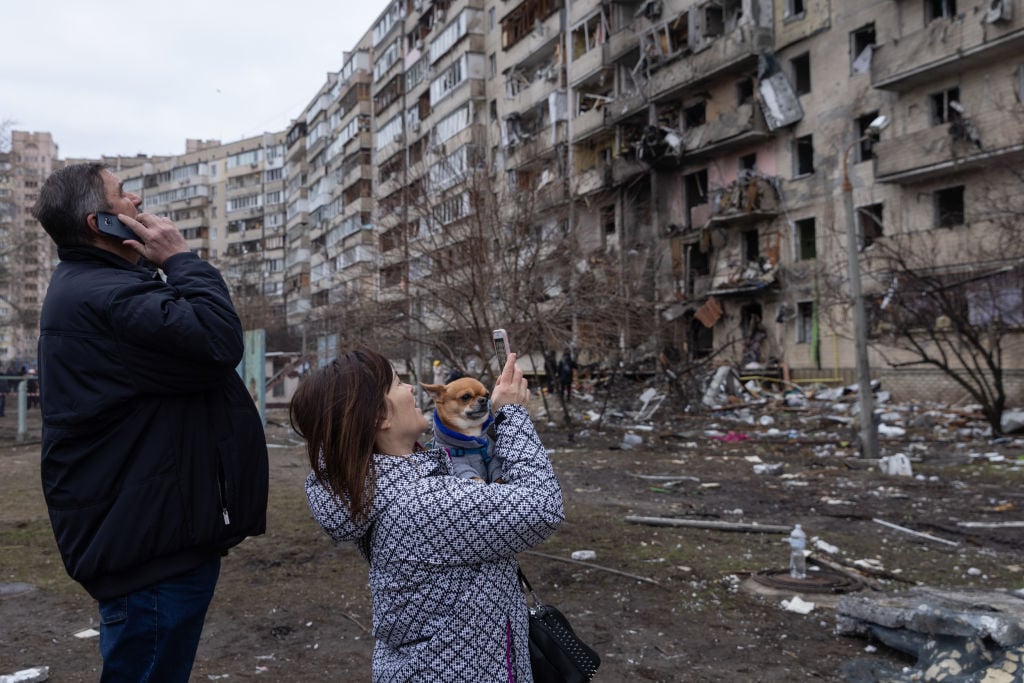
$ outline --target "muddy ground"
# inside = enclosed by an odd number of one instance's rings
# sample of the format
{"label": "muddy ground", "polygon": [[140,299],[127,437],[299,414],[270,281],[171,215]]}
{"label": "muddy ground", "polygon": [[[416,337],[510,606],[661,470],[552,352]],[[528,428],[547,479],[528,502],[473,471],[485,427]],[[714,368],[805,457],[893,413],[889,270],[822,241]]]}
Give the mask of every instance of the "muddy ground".
{"label": "muddy ground", "polygon": [[[772,412],[776,434],[720,415],[684,416],[661,409],[638,447],[622,448],[626,422],[599,427],[578,424],[571,437],[562,426],[538,421],[563,487],[567,512],[566,524],[538,550],[520,560],[541,595],[561,608],[604,659],[597,681],[842,681],[841,666],[860,657],[880,657],[893,664],[910,660],[882,646],[869,655],[866,640],[834,634],[835,616],[827,596],[803,594],[819,605],[806,617],[780,608],[781,600],[796,593],[764,594],[747,590],[751,573],[785,568],[789,556],[782,534],[657,527],[625,522],[627,514],[783,525],[801,522],[809,534],[839,548],[832,562],[877,559],[888,576],[873,579],[883,591],[896,591],[916,583],[934,586],[1016,590],[1024,586],[1024,529],[958,528],[957,522],[1021,520],[1024,442],[993,445],[982,439],[956,442],[953,432],[936,427],[883,443],[884,452],[911,454],[916,477],[890,477],[856,457],[829,420],[779,407]],[[372,643],[366,567],[353,549],[333,546],[310,518],[301,488],[307,469],[301,447],[284,425],[284,412],[270,415],[271,490],[268,534],[245,542],[227,557],[199,649],[192,680],[338,681],[369,680]],[[37,439],[20,445],[13,440],[14,417],[0,418],[0,584],[31,584],[32,590],[0,596],[0,674],[48,665],[52,682],[97,681],[100,661],[97,638],[81,639],[73,635],[96,624],[95,604],[65,574],[51,535],[39,487]],[[563,561],[580,548],[597,551],[594,563],[618,573]],[[879,525],[875,518],[958,543],[948,545]],[[784,466],[781,474],[755,474],[751,456]],[[663,476],[678,477],[677,484],[651,477]],[[798,438],[784,436],[794,427]]]}

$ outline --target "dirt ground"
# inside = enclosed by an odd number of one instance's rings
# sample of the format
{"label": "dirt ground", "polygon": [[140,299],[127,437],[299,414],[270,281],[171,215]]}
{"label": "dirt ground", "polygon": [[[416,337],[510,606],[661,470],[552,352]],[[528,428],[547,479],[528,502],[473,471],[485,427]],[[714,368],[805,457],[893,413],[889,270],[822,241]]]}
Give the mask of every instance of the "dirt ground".
{"label": "dirt ground", "polygon": [[[1024,529],[958,528],[957,521],[1018,521],[1024,504],[1021,440],[995,445],[981,439],[957,442],[936,431],[883,440],[883,451],[911,454],[916,477],[889,477],[858,458],[828,422],[803,412],[776,410],[774,427],[780,435],[720,415],[684,416],[662,409],[635,448],[622,448],[626,424],[597,427],[577,422],[575,431],[538,419],[564,492],[568,519],[555,535],[520,562],[542,596],[560,608],[603,659],[596,681],[839,681],[842,664],[864,656],[911,662],[882,646],[868,655],[868,641],[835,634],[834,596],[801,594],[819,605],[807,616],[783,610],[780,601],[796,593],[764,594],[747,590],[751,573],[784,568],[789,560],[783,534],[649,526],[624,521],[630,515],[787,525],[800,522],[809,534],[839,548],[833,562],[877,559],[890,578],[874,578],[885,592],[916,584],[1015,590],[1024,586]],[[301,488],[307,470],[300,444],[286,427],[283,411],[270,414],[271,490],[267,535],[245,541],[226,558],[191,680],[341,681],[369,679],[372,638],[366,567],[353,549],[333,546],[310,518]],[[65,574],[53,541],[39,487],[38,439],[15,443],[11,413],[0,419],[0,588],[0,670],[0,674],[48,665],[52,682],[97,681],[99,668],[98,640],[73,635],[96,624],[95,604]],[[880,525],[875,518],[958,543],[955,547]],[[595,550],[598,568],[565,561],[579,549]],[[755,474],[751,457],[782,466],[782,474]],[[785,436],[791,426],[799,429],[797,439]],[[20,583],[34,589],[18,593]]]}

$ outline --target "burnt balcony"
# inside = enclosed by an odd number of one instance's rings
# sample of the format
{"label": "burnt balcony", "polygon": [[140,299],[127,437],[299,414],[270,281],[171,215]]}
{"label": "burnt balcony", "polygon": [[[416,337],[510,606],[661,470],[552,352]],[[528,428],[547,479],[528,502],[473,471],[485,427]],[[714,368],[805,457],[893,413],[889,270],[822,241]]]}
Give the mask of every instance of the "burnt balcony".
{"label": "burnt balcony", "polygon": [[872,58],[871,71],[872,85],[876,88],[898,91],[905,91],[928,82],[940,80],[1007,59],[1017,59],[1024,53],[1024,14],[1018,3],[1018,10],[1011,20],[989,23],[971,11],[951,18],[936,19],[921,30],[898,38],[878,47]]}
{"label": "burnt balcony", "polygon": [[712,225],[732,226],[742,226],[766,220],[774,219],[780,212],[780,199],[776,185],[777,179],[752,174],[747,172],[725,187],[713,192],[708,219]]}
{"label": "burnt balcony", "polygon": [[525,113],[547,99],[551,93],[559,89],[560,74],[557,67],[552,66],[542,73],[540,77],[533,80],[513,97],[506,99],[506,112],[512,112]]}
{"label": "burnt balcony", "polygon": [[1000,165],[1019,164],[1024,157],[1024,141],[1020,136],[1018,115],[1014,111],[991,110],[952,124],[944,124],[882,140],[874,145],[875,163],[875,179],[880,182],[907,184],[918,183],[979,168]]}
{"label": "burnt balcony", "polygon": [[538,24],[536,28],[510,47],[506,49],[503,62],[513,64],[527,62],[535,55],[549,53],[553,56],[562,32],[561,11],[555,11],[551,16]]}
{"label": "burnt balcony", "polygon": [[618,157],[612,160],[612,183],[617,186],[625,183],[648,171],[650,167],[645,162],[633,159],[622,157]]}
{"label": "burnt balcony", "polygon": [[745,104],[732,111],[725,112],[716,119],[699,126],[688,129],[683,136],[683,145],[684,155],[688,160],[697,160],[707,156],[719,155],[766,140],[770,137],[766,122],[759,106],[755,104]]}
{"label": "burnt balcony", "polygon": [[640,34],[633,24],[609,35],[606,47],[606,57],[611,65],[616,63],[629,55],[638,49],[640,40]]}
{"label": "burnt balcony", "polygon": [[736,29],[727,35],[716,37],[700,52],[667,63],[652,74],[645,90],[651,99],[671,98],[676,96],[683,90],[704,82],[718,80],[729,74],[739,73],[756,67],[758,55],[755,45],[770,40],[770,34],[764,29],[759,29],[758,40],[751,39],[745,36],[742,29]]}
{"label": "burnt balcony", "polygon": [[563,178],[556,178],[534,192],[535,202],[534,207],[536,211],[541,212],[553,209],[565,203],[568,199],[568,192]]}

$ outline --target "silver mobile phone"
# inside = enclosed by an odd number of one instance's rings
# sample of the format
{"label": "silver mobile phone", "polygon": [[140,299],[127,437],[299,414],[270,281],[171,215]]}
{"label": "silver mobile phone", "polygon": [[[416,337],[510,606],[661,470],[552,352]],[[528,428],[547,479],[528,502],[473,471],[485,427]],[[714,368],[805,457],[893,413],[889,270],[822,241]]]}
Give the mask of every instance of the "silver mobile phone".
{"label": "silver mobile phone", "polygon": [[492,340],[497,358],[501,367],[503,367],[510,352],[510,348],[508,335],[505,329],[495,329],[492,333]]}

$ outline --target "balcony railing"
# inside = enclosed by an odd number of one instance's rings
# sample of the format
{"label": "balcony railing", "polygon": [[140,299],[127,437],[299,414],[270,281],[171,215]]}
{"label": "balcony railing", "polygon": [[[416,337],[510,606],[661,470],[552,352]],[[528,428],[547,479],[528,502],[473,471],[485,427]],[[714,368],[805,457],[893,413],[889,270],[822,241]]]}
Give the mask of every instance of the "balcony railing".
{"label": "balcony railing", "polygon": [[950,75],[962,73],[982,65],[995,63],[1006,58],[1019,58],[1024,52],[1024,10],[1018,2],[1018,10],[1010,21],[987,23],[973,13],[962,14],[952,18],[934,20],[921,30],[895,39],[880,46],[872,57],[871,68],[872,85],[877,88],[904,91],[927,82],[944,79]]}
{"label": "balcony railing", "polygon": [[696,160],[703,156],[718,154],[764,140],[770,137],[764,117],[759,106],[752,104],[745,104],[732,111],[725,112],[716,119],[705,124],[687,130],[683,137],[684,156],[691,160]]}
{"label": "balcony railing", "polygon": [[916,183],[989,165],[1017,163],[1024,157],[1024,141],[1020,136],[1018,119],[1012,110],[989,110],[955,124],[944,124],[883,140],[873,145],[876,159],[875,177],[879,182]]}

